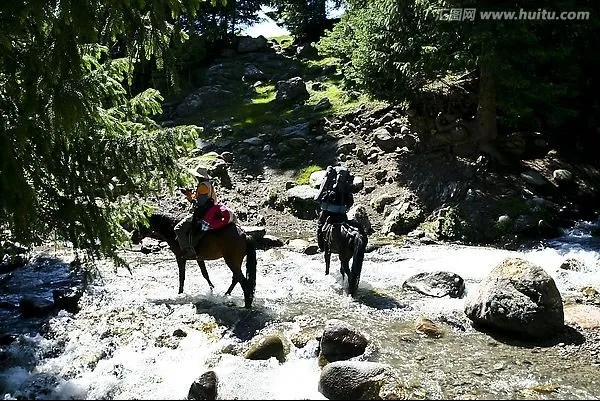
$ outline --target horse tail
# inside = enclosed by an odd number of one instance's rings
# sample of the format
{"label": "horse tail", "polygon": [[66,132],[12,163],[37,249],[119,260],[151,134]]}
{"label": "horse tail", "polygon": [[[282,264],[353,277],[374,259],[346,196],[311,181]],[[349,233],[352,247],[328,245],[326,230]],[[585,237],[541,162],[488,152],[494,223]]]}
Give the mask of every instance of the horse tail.
{"label": "horse tail", "polygon": [[246,307],[250,308],[253,301],[255,291],[256,281],[257,262],[256,251],[256,247],[254,241],[251,237],[246,237],[246,277],[248,286],[246,291],[244,291],[245,303]]}
{"label": "horse tail", "polygon": [[354,251],[352,260],[351,273],[349,277],[349,291],[351,296],[354,297],[358,288],[364,257],[365,252],[368,240],[367,236],[360,230],[355,230],[354,235]]}

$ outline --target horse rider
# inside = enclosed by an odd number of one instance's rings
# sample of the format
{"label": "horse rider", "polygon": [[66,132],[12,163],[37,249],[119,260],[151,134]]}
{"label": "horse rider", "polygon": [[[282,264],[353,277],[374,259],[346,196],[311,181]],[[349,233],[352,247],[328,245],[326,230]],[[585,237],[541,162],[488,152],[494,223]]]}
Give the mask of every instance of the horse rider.
{"label": "horse rider", "polygon": [[[206,168],[201,165],[187,171],[197,179],[197,183],[196,190],[193,192],[189,189],[182,190],[187,199],[192,205],[191,209],[185,217],[179,221],[175,227],[176,236],[182,251],[182,256],[187,259],[196,259],[196,254],[194,249],[193,238],[195,232],[194,227],[200,222],[206,211],[216,203],[217,197],[211,178]],[[204,228],[201,232],[203,234]]]}
{"label": "horse rider", "polygon": [[348,221],[347,212],[354,202],[351,186],[352,184],[352,177],[347,169],[341,166],[328,166],[324,177],[318,192],[315,196],[315,200],[320,201],[320,213],[317,222],[317,241],[319,249],[323,250],[324,246],[323,227],[329,217],[335,223]]}

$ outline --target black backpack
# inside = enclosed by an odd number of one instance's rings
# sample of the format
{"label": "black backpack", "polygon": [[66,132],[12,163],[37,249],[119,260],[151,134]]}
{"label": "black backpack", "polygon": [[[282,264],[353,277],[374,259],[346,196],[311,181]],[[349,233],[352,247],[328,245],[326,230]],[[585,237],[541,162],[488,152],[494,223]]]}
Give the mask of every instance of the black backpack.
{"label": "black backpack", "polygon": [[340,205],[345,205],[349,207],[353,205],[352,187],[353,177],[347,168],[340,166],[327,166],[326,173],[320,185],[319,190],[314,199],[321,202],[325,202]]}

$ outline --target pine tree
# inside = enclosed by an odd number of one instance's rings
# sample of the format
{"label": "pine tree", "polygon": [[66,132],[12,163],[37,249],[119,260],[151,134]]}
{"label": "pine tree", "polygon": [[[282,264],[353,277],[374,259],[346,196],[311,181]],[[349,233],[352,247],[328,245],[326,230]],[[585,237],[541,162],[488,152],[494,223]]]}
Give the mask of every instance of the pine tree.
{"label": "pine tree", "polygon": [[[317,45],[320,53],[341,58],[346,79],[378,97],[396,102],[413,101],[421,97],[435,82],[452,83],[453,78],[471,73],[477,77],[477,109],[474,113],[478,123],[477,139],[484,143],[494,141],[498,133],[498,124],[505,133],[515,129],[546,130],[558,129],[575,118],[581,119],[580,109],[590,109],[584,119],[595,121],[593,110],[598,110],[597,96],[591,95],[589,83],[597,81],[597,74],[589,73],[597,63],[597,53],[589,50],[598,46],[597,30],[599,21],[594,17],[600,10],[598,4],[591,1],[521,0],[510,4],[497,0],[350,0],[348,10],[340,22]],[[513,20],[482,20],[478,12],[483,11],[511,10],[517,12],[521,10],[589,11],[591,20],[579,21]],[[442,9],[448,13],[452,10],[474,9],[477,13],[474,19],[446,20],[437,17]]]}
{"label": "pine tree", "polygon": [[269,0],[270,5],[276,7],[277,11],[271,14],[277,19],[281,19],[294,38],[296,43],[308,43],[320,40],[326,29],[330,28],[330,21],[327,16],[328,7],[335,8],[341,6],[344,0]]}
{"label": "pine tree", "polygon": [[[0,13],[0,219],[3,237],[10,237],[28,245],[52,239],[67,241],[93,258],[110,257],[120,263],[116,248],[128,239],[122,223],[143,220],[147,207],[142,199],[177,184],[181,178],[176,159],[186,152],[196,131],[193,127],[161,128],[150,117],[161,112],[161,96],[155,89],[148,89],[132,97],[127,89],[133,67],[138,60],[154,56],[160,66],[163,52],[178,29],[173,22],[182,13],[193,14],[199,7],[200,0],[129,0],[83,0],[75,2],[52,0],[39,0],[27,2],[1,2]],[[115,60],[109,56],[120,52],[126,56]]]}

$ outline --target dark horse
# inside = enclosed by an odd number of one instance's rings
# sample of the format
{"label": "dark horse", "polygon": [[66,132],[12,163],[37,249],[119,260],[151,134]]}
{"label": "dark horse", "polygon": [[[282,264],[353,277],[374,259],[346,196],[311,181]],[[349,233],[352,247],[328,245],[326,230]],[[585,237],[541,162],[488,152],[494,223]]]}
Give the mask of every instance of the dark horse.
{"label": "dark horse", "polygon": [[[222,258],[233,273],[232,283],[224,295],[230,295],[235,286],[239,282],[243,290],[246,308],[250,308],[253,302],[256,280],[256,249],[253,240],[234,222],[222,228],[205,232],[195,249],[197,257],[197,261],[203,276],[207,281],[211,289],[214,287],[208,275],[204,261]],[[174,229],[181,216],[154,212],[148,219],[148,226],[140,225],[134,231],[131,239],[133,243],[138,244],[144,236],[166,241],[176,258],[179,270],[179,293],[182,293],[185,279],[185,270],[186,260],[194,260],[183,258],[181,248],[178,243]],[[242,271],[242,263],[246,256],[246,278]]]}
{"label": "dark horse", "polygon": [[[357,223],[344,220],[336,220],[330,215],[323,226],[324,244],[324,252],[326,268],[325,274],[329,274],[330,264],[330,258],[332,253],[338,254],[341,265],[340,271],[343,279],[347,274],[348,282],[347,293],[354,297],[358,288],[366,246],[369,239],[363,229]],[[350,259],[352,259],[352,265],[350,269]]]}

